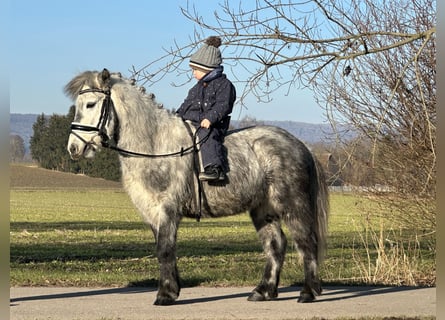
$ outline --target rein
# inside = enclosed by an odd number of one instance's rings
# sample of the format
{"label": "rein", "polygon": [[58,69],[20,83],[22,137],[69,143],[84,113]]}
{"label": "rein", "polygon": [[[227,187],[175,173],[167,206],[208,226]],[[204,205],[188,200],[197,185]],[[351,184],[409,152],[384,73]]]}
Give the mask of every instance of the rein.
{"label": "rein", "polygon": [[197,142],[196,137],[198,132],[201,128],[199,127],[192,136],[193,142],[191,146],[184,148],[183,146],[179,151],[163,154],[150,154],[131,151],[123,149],[115,145],[112,145],[108,142],[111,140],[106,131],[106,124],[111,113],[114,105],[111,98],[111,94],[110,90],[106,90],[91,88],[90,89],[80,90],[79,95],[86,93],[95,92],[105,94],[105,98],[103,101],[101,108],[101,112],[99,120],[96,126],[85,125],[75,122],[71,122],[71,133],[74,135],[87,145],[95,145],[94,141],[87,141],[74,131],[97,132],[101,139],[101,146],[118,152],[123,156],[127,156],[151,158],[159,158],[180,156],[181,157],[188,154],[197,152],[198,151],[197,147],[208,139],[210,133]]}
{"label": "rein", "polygon": [[200,127],[191,135],[194,144],[186,148],[182,147],[179,151],[163,154],[150,154],[135,152],[123,149],[116,146],[108,143],[109,139],[101,142],[102,146],[118,152],[123,156],[143,157],[148,158],[157,158],[174,157],[178,156],[182,157],[183,156],[191,153],[198,152],[197,146],[201,144],[208,138],[209,134],[208,134],[202,139],[196,142],[196,137]]}

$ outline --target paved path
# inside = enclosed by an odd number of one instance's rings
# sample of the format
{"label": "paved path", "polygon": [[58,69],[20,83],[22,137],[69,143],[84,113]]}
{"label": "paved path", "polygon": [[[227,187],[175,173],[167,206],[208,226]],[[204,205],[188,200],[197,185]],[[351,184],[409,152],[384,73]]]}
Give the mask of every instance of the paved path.
{"label": "paved path", "polygon": [[18,287],[10,289],[10,320],[35,320],[40,319],[75,320],[127,320],[150,319],[309,319],[317,318],[334,319],[339,317],[356,318],[368,316],[394,317],[401,316],[436,316],[436,288],[388,287],[327,287],[316,302],[307,304],[296,303],[299,287],[280,287],[278,300],[266,302],[248,302],[246,299],[252,287],[229,287],[213,288],[203,287],[183,288],[176,304],[171,306],[154,306],[156,288],[74,288]]}

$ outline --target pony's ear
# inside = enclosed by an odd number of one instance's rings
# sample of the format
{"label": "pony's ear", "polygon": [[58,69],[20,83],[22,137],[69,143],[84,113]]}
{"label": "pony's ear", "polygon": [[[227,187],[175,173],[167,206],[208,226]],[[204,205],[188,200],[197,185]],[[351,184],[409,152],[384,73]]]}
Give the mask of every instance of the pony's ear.
{"label": "pony's ear", "polygon": [[99,83],[103,88],[109,87],[110,79],[110,73],[105,67],[101,73],[100,73],[98,77]]}

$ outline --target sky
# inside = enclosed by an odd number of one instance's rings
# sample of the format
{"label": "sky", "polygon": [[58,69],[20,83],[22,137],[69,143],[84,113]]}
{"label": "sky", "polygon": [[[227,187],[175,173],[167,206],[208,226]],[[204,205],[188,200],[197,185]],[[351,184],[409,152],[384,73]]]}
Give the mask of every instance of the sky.
{"label": "sky", "polygon": [[[10,57],[9,69],[10,113],[55,114],[65,115],[73,103],[63,94],[63,87],[76,75],[87,70],[100,70],[106,68],[113,72],[121,72],[125,77],[130,77],[132,67],[138,69],[165,54],[162,47],[170,47],[176,41],[183,45],[187,44],[194,30],[194,24],[181,13],[180,6],[186,6],[186,1],[173,0],[163,1],[133,0],[128,1],[106,0],[83,0],[71,1],[49,0],[15,0],[10,2],[10,21],[9,25]],[[266,104],[257,102],[253,97],[249,99],[246,108],[236,104],[231,119],[240,120],[247,115],[258,120],[286,120],[313,123],[321,123],[326,122],[323,110],[316,103],[310,90],[296,90],[287,95],[281,93],[273,96],[273,101]],[[165,78],[152,86],[146,86],[147,91],[155,94],[158,101],[169,109],[177,109],[184,99],[193,83],[178,87],[171,86],[172,80]],[[190,1],[203,16],[211,16],[218,7],[216,1]]]}

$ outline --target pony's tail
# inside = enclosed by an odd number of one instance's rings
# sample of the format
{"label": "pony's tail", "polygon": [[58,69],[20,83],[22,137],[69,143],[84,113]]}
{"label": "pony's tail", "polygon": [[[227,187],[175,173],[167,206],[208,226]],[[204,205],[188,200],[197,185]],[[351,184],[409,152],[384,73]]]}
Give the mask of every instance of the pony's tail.
{"label": "pony's tail", "polygon": [[314,157],[315,169],[316,182],[314,185],[316,190],[313,190],[315,197],[313,205],[314,205],[314,211],[316,214],[316,224],[317,224],[315,232],[317,233],[318,257],[318,263],[320,264],[323,262],[327,248],[328,224],[329,203],[329,199],[328,188],[324,171],[321,165],[317,159]]}

